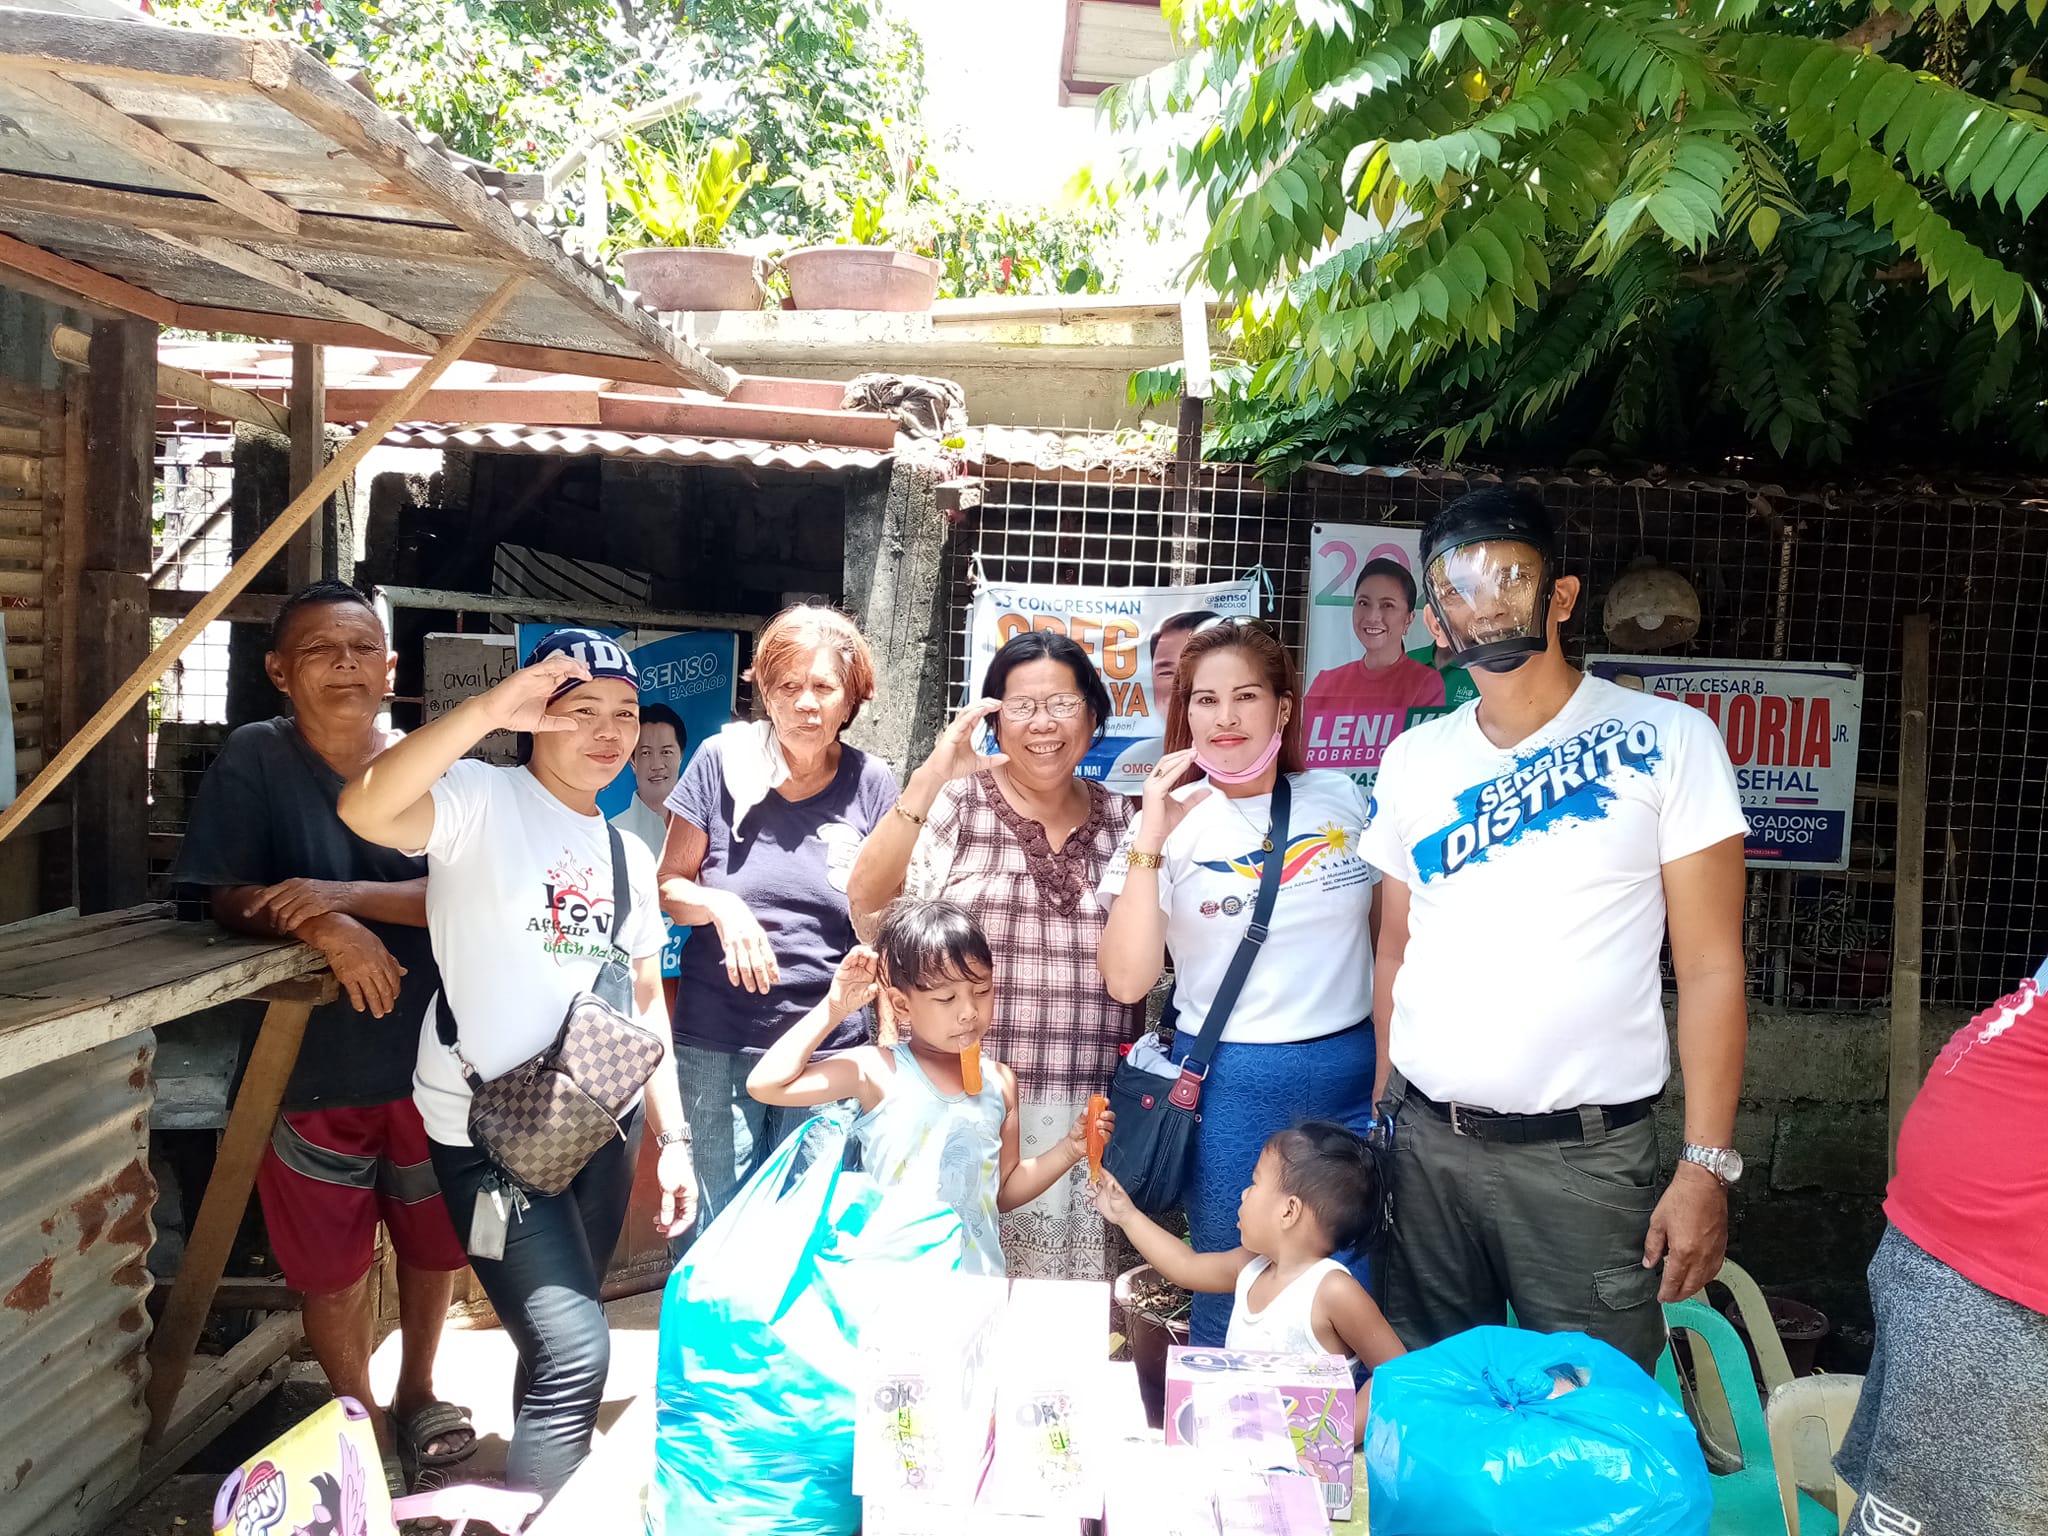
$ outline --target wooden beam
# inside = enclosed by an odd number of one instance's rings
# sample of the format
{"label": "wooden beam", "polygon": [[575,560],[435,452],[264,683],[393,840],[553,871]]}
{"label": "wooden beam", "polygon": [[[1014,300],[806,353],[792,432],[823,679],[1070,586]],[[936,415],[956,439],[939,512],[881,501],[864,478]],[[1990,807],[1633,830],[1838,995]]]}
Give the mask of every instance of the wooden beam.
{"label": "wooden beam", "polygon": [[99,97],[54,73],[23,69],[8,69],[0,65],[13,87],[34,96],[76,124],[84,132],[141,161],[185,188],[228,207],[265,229],[284,235],[296,234],[299,218],[296,210],[171,139],[113,107]]}
{"label": "wooden beam", "polygon": [[254,89],[260,80],[280,78],[288,67],[277,55],[297,52],[296,46],[277,39],[252,40],[223,33],[127,23],[111,26],[105,17],[21,9],[10,12],[1,59],[18,68],[112,76],[160,86],[169,83],[196,90],[244,92]]}
{"label": "wooden beam", "polygon": [[255,1181],[257,1170],[269,1145],[287,1083],[298,1057],[312,1005],[282,1000],[267,1007],[171,1292],[148,1345],[151,1374],[143,1396],[150,1415],[145,1443],[161,1438],[170,1420]]}
{"label": "wooden beam", "polygon": [[766,616],[726,613],[668,611],[579,601],[565,602],[537,598],[509,597],[403,586],[383,585],[376,590],[395,608],[524,616],[540,622],[583,622],[642,628],[719,629],[758,632],[767,622]]}
{"label": "wooden beam", "polygon": [[401,318],[233,242],[210,236],[185,237],[154,229],[148,232],[155,238],[284,293],[344,321],[357,324],[422,355],[431,355],[441,345],[439,337]]}
{"label": "wooden beam", "polygon": [[1892,979],[1889,1078],[1889,1140],[1891,1172],[1896,1173],[1899,1132],[1922,1079],[1922,982],[1924,935],[1924,888],[1929,774],[1928,761],[1931,702],[1931,620],[1923,613],[1906,618],[1903,637],[1899,797],[1893,919],[1894,958]]}
{"label": "wooden beam", "polygon": [[577,261],[532,225],[518,218],[445,158],[305,53],[293,56],[289,82],[258,82],[279,104],[418,196],[420,201],[485,244],[513,270],[532,277],[597,319],[640,354],[669,368],[672,381],[726,395],[737,376],[688,344],[649,310],[630,302],[602,273]]}
{"label": "wooden beam", "polygon": [[[294,343],[291,375],[288,495],[295,499],[309,487],[326,457],[326,393],[323,349],[314,343]],[[286,558],[286,590],[297,592],[327,574],[327,535],[332,525],[333,498],[326,499],[290,542]]]}
{"label": "wooden beam", "polygon": [[[274,621],[286,594],[243,592],[233,599],[218,616],[226,621],[268,625]],[[148,593],[147,602],[149,617],[183,619],[211,594],[206,591],[151,587]]]}
{"label": "wooden beam", "polygon": [[[480,339],[465,355],[472,360],[541,373],[566,374],[611,381],[673,386],[677,381],[674,368],[640,357],[627,357]],[[178,305],[175,322],[180,328],[388,351],[387,339],[364,327],[340,321],[303,316],[277,315],[214,307]]]}
{"label": "wooden beam", "polygon": [[[259,243],[276,238],[263,226],[207,198],[92,186],[0,172],[0,205],[53,216],[103,221],[139,231],[162,230],[183,236],[204,235]],[[475,262],[490,260],[489,252],[469,235],[457,229],[301,212],[293,244],[305,249],[415,258],[422,261]]]}
{"label": "wooden beam", "polygon": [[0,267],[38,278],[64,292],[115,312],[146,318],[164,326],[175,324],[175,305],[157,295],[0,232]]}
{"label": "wooden beam", "polygon": [[[525,385],[491,385],[443,388],[431,391],[420,401],[415,419],[424,422],[507,425],[600,427],[602,420],[599,390],[594,383],[581,389],[538,388]],[[362,421],[373,415],[397,385],[393,382],[361,381],[330,390],[327,396],[328,419],[340,422]]]}
{"label": "wooden beam", "polygon": [[[192,406],[208,414],[261,427],[282,434],[289,432],[289,417],[284,407],[247,391],[216,383],[205,376],[159,362],[157,369],[158,395]],[[90,337],[85,333],[60,325],[52,333],[51,352],[61,361],[79,368],[86,367]]]}
{"label": "wooden beam", "polygon": [[145,697],[151,685],[283,548],[293,532],[352,474],[361,461],[487,328],[502,314],[525,279],[517,276],[508,279],[397,395],[383,413],[329,462],[311,484],[251,545],[207,597],[154,650],[115,693],[23,788],[14,804],[0,813],[0,841],[71,772],[93,746]]}

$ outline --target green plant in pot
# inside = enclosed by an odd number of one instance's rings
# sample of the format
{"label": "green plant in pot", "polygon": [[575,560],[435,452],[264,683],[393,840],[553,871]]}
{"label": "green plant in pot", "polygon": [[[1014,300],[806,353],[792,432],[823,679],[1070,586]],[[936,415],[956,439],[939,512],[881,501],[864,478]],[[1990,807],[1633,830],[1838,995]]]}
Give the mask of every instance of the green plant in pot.
{"label": "green plant in pot", "polygon": [[888,142],[883,129],[870,130],[887,153],[893,187],[887,194],[860,193],[849,201],[839,243],[802,248],[784,255],[780,264],[790,283],[793,308],[805,310],[855,310],[921,312],[931,308],[943,266],[935,260],[891,244],[908,218],[912,166]]}
{"label": "green plant in pot", "polygon": [[637,291],[644,302],[660,311],[758,310],[764,297],[762,264],[751,254],[721,249],[728,223],[744,196],[766,173],[752,165],[751,150],[744,139],[722,138],[708,140],[686,164],[652,145],[629,139],[622,144],[629,173],[607,177],[608,196],[625,211],[632,237],[644,243],[619,250],[627,288]]}

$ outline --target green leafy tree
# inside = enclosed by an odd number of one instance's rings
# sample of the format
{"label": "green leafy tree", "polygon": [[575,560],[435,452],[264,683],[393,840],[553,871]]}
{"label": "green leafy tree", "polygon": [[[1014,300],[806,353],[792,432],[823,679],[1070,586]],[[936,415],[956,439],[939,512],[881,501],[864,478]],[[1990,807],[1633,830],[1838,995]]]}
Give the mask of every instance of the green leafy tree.
{"label": "green leafy tree", "polygon": [[[343,71],[360,71],[380,101],[464,154],[509,170],[545,169],[638,109],[674,101],[675,110],[637,135],[677,164],[696,166],[717,140],[743,141],[751,150],[752,182],[730,213],[732,238],[784,247],[887,234],[944,261],[948,296],[1003,292],[1101,291],[1114,277],[1103,256],[1115,215],[1095,211],[1064,215],[966,200],[939,175],[923,117],[924,65],[920,39],[879,0],[284,0],[155,0],[155,15],[174,24],[290,36]],[[614,244],[637,244],[638,215],[629,198],[613,198]],[[564,202],[541,215],[565,227],[577,214]],[[637,171],[624,154],[623,175],[647,177],[656,163]]]}
{"label": "green leafy tree", "polygon": [[[1703,460],[1748,454],[1829,462],[1862,453],[2048,457],[2048,376],[2040,346],[2048,246],[2033,215],[2048,196],[2048,87],[2030,71],[2044,53],[2043,0],[1951,0],[1907,12],[1802,0],[1165,0],[1189,52],[1110,98],[1115,121],[1152,134],[1131,171],[1150,190],[1178,187],[1207,215],[1208,233],[1192,274],[1233,305],[1234,364],[1226,369],[1214,451],[1273,463],[1488,451],[1556,460],[1582,448]],[[1177,382],[1162,372],[1136,384],[1157,393]]]}

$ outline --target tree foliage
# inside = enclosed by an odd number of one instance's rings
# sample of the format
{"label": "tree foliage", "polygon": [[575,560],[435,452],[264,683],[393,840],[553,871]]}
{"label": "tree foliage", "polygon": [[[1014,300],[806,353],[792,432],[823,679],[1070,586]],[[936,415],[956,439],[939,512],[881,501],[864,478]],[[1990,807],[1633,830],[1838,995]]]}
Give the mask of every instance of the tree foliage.
{"label": "tree foliage", "polygon": [[[546,169],[639,109],[674,100],[675,110],[639,134],[650,148],[693,166],[722,138],[747,143],[756,179],[731,212],[731,235],[752,244],[785,248],[849,238],[857,222],[890,204],[895,232],[946,262],[946,292],[1058,291],[1070,281],[1097,292],[1112,278],[1084,248],[1110,214],[1063,215],[965,199],[941,177],[925,123],[923,49],[915,33],[878,0],[153,0],[157,17],[176,24],[288,35],[343,71],[360,71],[379,101],[461,153],[506,169]],[[579,216],[566,195],[541,215],[565,228]],[[631,208],[615,198],[612,233],[626,237],[634,226]],[[617,155],[612,168],[634,176],[630,155]]]}
{"label": "tree foliage", "polygon": [[[1910,14],[1808,0],[1165,0],[1188,53],[1111,97],[1112,117],[1155,135],[1132,169],[1148,188],[1177,187],[1200,201],[1209,230],[1192,274],[1232,304],[1237,360],[1225,371],[1217,450],[1277,463],[1472,451],[1556,459],[1582,449],[1704,461],[1745,454],[1830,462],[1869,452],[2048,457],[2048,376],[2039,348],[2048,248],[2034,215],[2048,195],[2048,86],[2030,72],[2048,49],[2043,0],[1943,0]],[[1154,392],[1177,383],[1164,372],[1139,381]]]}

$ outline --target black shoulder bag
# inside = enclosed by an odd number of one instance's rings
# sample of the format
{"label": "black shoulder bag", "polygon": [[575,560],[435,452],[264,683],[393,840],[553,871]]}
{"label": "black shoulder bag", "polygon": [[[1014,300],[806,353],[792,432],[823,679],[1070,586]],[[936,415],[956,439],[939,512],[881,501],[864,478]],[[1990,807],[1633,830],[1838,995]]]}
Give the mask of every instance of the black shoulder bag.
{"label": "black shoulder bag", "polygon": [[600,1149],[621,1135],[620,1119],[663,1059],[664,1043],[632,1021],[633,989],[619,940],[631,907],[627,860],[619,832],[609,827],[614,889],[613,920],[609,935],[612,949],[589,990],[575,995],[553,1042],[531,1058],[486,1083],[460,1051],[456,1023],[447,1003],[445,981],[438,1001],[436,1027],[440,1042],[454,1052],[472,1092],[467,1128],[473,1144],[484,1151],[517,1188],[543,1195],[560,1194]]}
{"label": "black shoulder bag", "polygon": [[1183,1193],[1202,1093],[1212,1057],[1252,965],[1269,932],[1288,842],[1291,787],[1284,773],[1276,778],[1258,891],[1249,924],[1210,1007],[1194,1047],[1184,1056],[1179,1076],[1163,1094],[1166,1077],[1124,1061],[1116,1069],[1109,1096],[1117,1128],[1103,1153],[1103,1165],[1140,1209],[1154,1215],[1177,1204]]}

